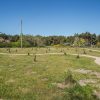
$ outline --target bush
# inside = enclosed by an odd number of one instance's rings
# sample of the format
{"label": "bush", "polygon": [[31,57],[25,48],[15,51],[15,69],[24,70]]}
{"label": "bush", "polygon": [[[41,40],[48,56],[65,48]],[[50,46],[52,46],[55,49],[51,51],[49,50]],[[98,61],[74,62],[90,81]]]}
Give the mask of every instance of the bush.
{"label": "bush", "polygon": [[66,88],[64,92],[65,92],[63,97],[62,100],[98,100],[98,98],[94,95],[93,94],[93,89],[88,85],[84,86],[80,86],[80,84],[74,79],[72,74],[70,70],[69,69],[65,75],[65,84],[69,87]]}
{"label": "bush", "polygon": [[34,62],[36,62],[37,61],[36,54],[34,57]]}
{"label": "bush", "polygon": [[83,54],[87,54],[84,48],[83,50]]}
{"label": "bush", "polygon": [[79,59],[80,58],[79,54],[75,57]]}
{"label": "bush", "polygon": [[75,81],[70,70],[69,71],[68,69],[67,74],[65,74],[65,84],[69,84],[72,85],[76,83],[77,83],[76,80]]}
{"label": "bush", "polygon": [[20,42],[19,41],[17,42],[11,42],[11,47],[20,47]]}
{"label": "bush", "polygon": [[65,57],[67,55],[65,51],[64,53]]}
{"label": "bush", "polygon": [[95,97],[97,96],[93,96],[92,88],[91,87],[87,85],[88,86],[83,86],[83,87],[78,84],[75,85],[75,86],[71,88],[67,88],[65,91],[65,94],[63,100],[99,100]]}
{"label": "bush", "polygon": [[30,54],[31,53],[28,53],[28,57]]}

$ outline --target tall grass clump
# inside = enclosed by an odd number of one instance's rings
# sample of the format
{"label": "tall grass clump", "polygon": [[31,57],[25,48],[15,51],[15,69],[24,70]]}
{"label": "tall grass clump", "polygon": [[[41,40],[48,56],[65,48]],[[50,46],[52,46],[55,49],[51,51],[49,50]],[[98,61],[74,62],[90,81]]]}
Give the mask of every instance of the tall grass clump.
{"label": "tall grass clump", "polygon": [[65,93],[63,97],[63,100],[99,100],[96,95],[94,95],[92,87],[88,86],[90,85],[82,86],[74,79],[72,74],[70,70],[68,70],[67,73],[67,77],[65,79],[65,84],[69,86],[70,87],[65,88]]}
{"label": "tall grass clump", "polygon": [[80,58],[79,54],[75,57],[78,59]]}
{"label": "tall grass clump", "polygon": [[63,98],[65,99],[63,100],[100,100],[94,95],[93,94],[93,90],[92,89],[89,85],[85,86],[81,86],[78,84],[76,84],[76,85],[70,88],[68,88],[65,90],[65,94]]}
{"label": "tall grass clump", "polygon": [[37,60],[37,56],[35,54],[34,58],[34,62],[38,61]]}
{"label": "tall grass clump", "polygon": [[73,77],[72,73],[69,69],[65,75],[65,84],[69,84],[72,85],[76,83],[76,81]]}

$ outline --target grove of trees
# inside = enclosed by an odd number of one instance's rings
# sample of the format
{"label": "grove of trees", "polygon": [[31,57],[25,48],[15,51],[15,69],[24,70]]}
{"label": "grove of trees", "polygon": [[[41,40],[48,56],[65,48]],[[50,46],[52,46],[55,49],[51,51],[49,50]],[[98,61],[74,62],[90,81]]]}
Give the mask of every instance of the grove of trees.
{"label": "grove of trees", "polygon": [[[82,47],[84,46],[86,47],[91,46],[96,47],[100,47],[100,35],[95,34],[95,33],[93,34],[89,32],[84,32],[86,33],[82,33],[80,34],[76,33],[72,36],[66,36],[68,37],[64,36],[45,36],[35,35],[37,36],[29,35],[23,35],[23,47],[43,47],[47,46],[60,45],[66,46],[67,45],[74,46],[78,46]],[[10,35],[0,32],[0,47],[20,47],[20,35]]]}

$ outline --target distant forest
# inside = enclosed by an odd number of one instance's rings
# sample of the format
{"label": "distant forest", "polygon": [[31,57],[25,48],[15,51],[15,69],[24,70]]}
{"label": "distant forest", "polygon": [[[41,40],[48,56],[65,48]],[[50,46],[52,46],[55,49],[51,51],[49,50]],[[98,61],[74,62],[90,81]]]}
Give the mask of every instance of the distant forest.
{"label": "distant forest", "polygon": [[[91,46],[96,47],[100,47],[100,35],[96,35],[95,33],[93,34],[89,32],[84,32],[86,33],[82,33],[80,34],[76,33],[72,36],[42,36],[38,35],[34,36],[30,35],[23,35],[23,47],[38,47],[53,46],[72,46],[87,47]],[[20,47],[20,41],[21,43],[20,35],[10,35],[0,32],[0,47]]]}

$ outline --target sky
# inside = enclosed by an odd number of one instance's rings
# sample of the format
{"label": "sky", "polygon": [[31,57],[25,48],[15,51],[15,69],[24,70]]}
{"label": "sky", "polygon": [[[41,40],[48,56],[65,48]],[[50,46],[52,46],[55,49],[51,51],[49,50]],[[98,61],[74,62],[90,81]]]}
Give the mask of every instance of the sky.
{"label": "sky", "polygon": [[72,35],[75,33],[80,33],[88,31],[89,32],[93,33],[100,34],[100,0],[0,0],[0,32],[6,33],[9,34],[20,34],[20,24],[21,18],[23,21],[23,34],[40,35],[46,36],[47,35],[66,35],[64,36]]}

